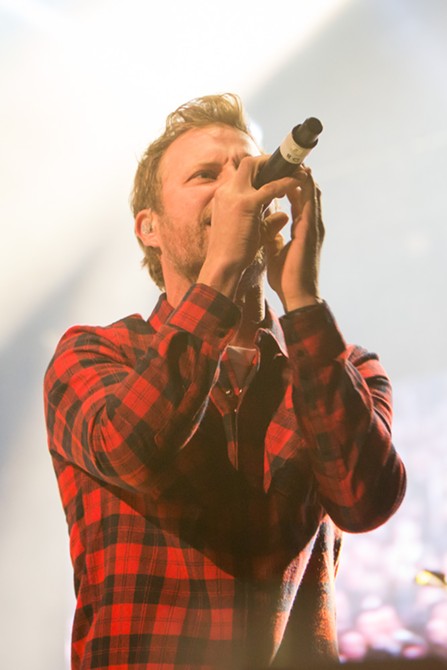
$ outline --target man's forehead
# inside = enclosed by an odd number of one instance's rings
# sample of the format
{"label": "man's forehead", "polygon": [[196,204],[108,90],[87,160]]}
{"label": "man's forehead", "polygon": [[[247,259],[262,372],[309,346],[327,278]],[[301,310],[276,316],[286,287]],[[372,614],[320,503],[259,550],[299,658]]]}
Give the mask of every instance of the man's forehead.
{"label": "man's forehead", "polygon": [[222,124],[214,124],[200,127],[189,129],[176,138],[167,149],[161,161],[161,169],[163,173],[163,165],[169,167],[181,158],[185,160],[208,160],[213,153],[217,156],[220,152],[223,156],[228,153],[236,155],[240,158],[246,155],[259,155],[260,151],[251,137],[238,128]]}

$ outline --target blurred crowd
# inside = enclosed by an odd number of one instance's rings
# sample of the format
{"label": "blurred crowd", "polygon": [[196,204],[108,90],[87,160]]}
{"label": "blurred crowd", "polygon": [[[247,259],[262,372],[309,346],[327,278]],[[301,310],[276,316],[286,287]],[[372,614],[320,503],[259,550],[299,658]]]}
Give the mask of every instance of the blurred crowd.
{"label": "blurred crowd", "polygon": [[[380,529],[361,535],[346,535],[337,583],[339,645],[341,658],[346,661],[362,660],[366,658],[439,656],[447,659],[447,585],[441,579],[447,572],[447,375],[427,379],[421,384],[402,384],[395,387],[395,418],[394,441],[406,464],[408,477],[408,487],[405,501],[391,521]],[[425,570],[440,572],[442,577],[421,585],[420,574]]]}

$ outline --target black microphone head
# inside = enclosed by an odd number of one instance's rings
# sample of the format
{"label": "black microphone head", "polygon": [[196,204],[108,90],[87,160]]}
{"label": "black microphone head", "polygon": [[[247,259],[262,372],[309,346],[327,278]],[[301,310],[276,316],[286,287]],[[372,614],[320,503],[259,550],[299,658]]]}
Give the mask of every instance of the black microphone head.
{"label": "black microphone head", "polygon": [[319,135],[322,132],[323,128],[322,124],[319,119],[318,119],[314,117],[309,117],[304,121],[302,125],[305,126],[311,132],[315,135]]}
{"label": "black microphone head", "polygon": [[318,118],[313,117],[309,117],[301,124],[293,128],[292,133],[293,140],[301,147],[306,148],[311,148],[317,144],[318,136],[324,128]]}

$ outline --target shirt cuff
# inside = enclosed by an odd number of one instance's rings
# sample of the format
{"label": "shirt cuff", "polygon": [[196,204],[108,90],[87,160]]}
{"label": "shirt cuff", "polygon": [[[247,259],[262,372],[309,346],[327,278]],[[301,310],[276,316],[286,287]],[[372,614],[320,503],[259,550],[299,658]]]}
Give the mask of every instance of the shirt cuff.
{"label": "shirt cuff", "polygon": [[328,364],[346,350],[346,343],[326,302],[298,309],[288,313],[280,319],[291,359],[311,359],[320,365]]}
{"label": "shirt cuff", "polygon": [[214,343],[218,340],[224,345],[228,343],[234,335],[240,320],[240,310],[231,300],[208,285],[198,283],[192,286],[185,295],[182,301],[169,317],[169,324],[194,335],[205,342]]}

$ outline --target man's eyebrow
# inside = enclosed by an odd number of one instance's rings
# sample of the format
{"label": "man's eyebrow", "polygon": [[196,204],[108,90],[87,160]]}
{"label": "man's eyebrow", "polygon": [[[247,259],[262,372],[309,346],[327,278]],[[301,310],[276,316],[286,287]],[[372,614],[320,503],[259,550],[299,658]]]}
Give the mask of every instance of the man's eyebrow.
{"label": "man's eyebrow", "polygon": [[[218,160],[198,160],[194,167],[211,168],[219,168],[222,166],[222,162]],[[247,153],[242,154],[229,159],[237,168],[244,157],[252,155],[247,152]]]}
{"label": "man's eyebrow", "polygon": [[194,164],[194,168],[217,168],[221,166],[221,163],[218,161],[213,161],[199,160]]}
{"label": "man's eyebrow", "polygon": [[187,171],[186,169],[185,175],[188,179],[197,172],[200,171],[212,170],[218,172],[221,168],[221,164],[216,161],[209,161],[203,160],[205,161],[198,160],[198,161],[188,166]]}
{"label": "man's eyebrow", "polygon": [[[218,160],[199,160],[191,166],[191,170],[206,169],[220,169],[222,166],[222,162]],[[243,153],[229,159],[237,169],[239,166],[243,158],[253,155],[248,152]]]}

